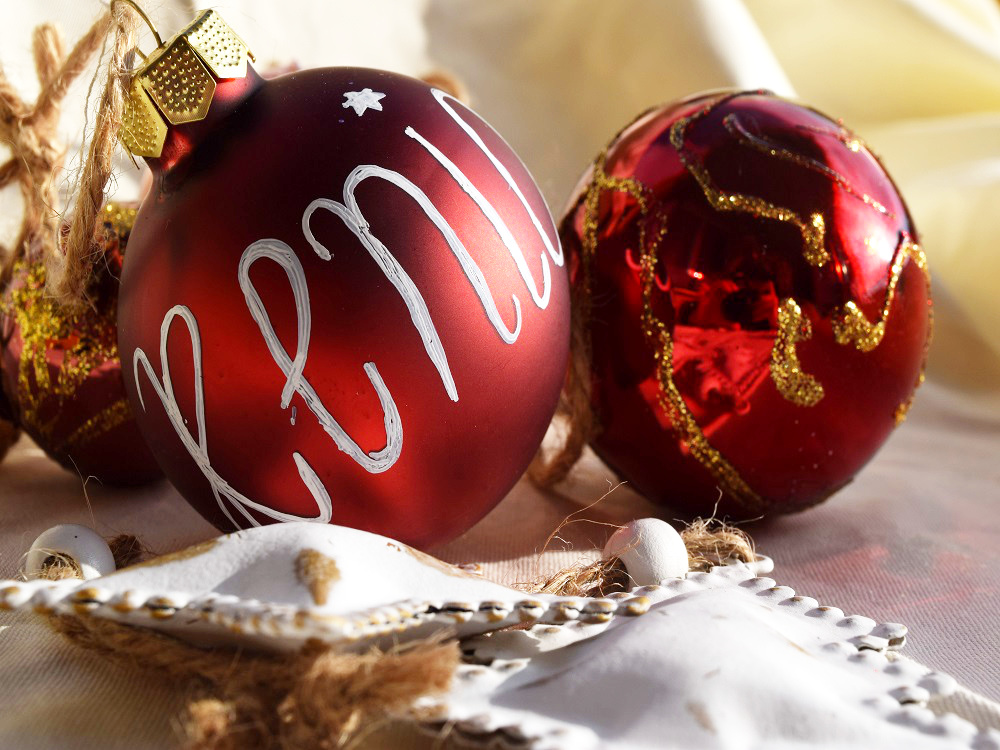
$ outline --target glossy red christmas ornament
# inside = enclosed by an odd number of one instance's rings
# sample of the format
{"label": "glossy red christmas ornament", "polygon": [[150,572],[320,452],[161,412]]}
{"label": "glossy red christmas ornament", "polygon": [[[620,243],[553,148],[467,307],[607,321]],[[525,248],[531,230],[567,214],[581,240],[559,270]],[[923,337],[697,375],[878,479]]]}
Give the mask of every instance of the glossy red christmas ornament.
{"label": "glossy red christmas ornament", "polygon": [[46,287],[46,267],[44,259],[29,259],[18,263],[0,302],[0,387],[0,416],[23,428],[46,453],[70,471],[109,484],[140,484],[162,475],[141,438],[125,395],[117,344],[115,315],[123,256],[137,208],[109,203],[104,209],[101,242],[103,262],[97,264],[87,291],[93,306],[72,313],[57,305]]}
{"label": "glossy red christmas ornament", "polygon": [[921,379],[931,328],[931,298],[925,259],[906,207],[886,172],[862,141],[840,124],[815,111],[762,92],[705,95],[648,112],[619,134],[585,177],[561,228],[576,291],[589,299],[595,407],[602,430],[592,445],[601,457],[646,496],[689,513],[711,514],[722,489],[721,511],[745,519],[767,512],[791,512],[818,503],[849,482],[902,420]]}
{"label": "glossy red christmas ornament", "polygon": [[[144,435],[170,480],[203,515],[224,530],[292,519],[351,525],[425,547],[459,534],[488,512],[516,482],[534,454],[556,405],[568,351],[568,286],[555,227],[529,174],[500,136],[463,104],[419,81],[381,71],[350,68],[308,70],[264,81],[247,65],[244,77],[211,76],[214,91],[206,119],[168,126],[160,156],[148,156],[155,182],[139,213],[124,270],[118,340],[130,364],[126,385]],[[159,79],[156,70],[139,79],[155,94]]]}

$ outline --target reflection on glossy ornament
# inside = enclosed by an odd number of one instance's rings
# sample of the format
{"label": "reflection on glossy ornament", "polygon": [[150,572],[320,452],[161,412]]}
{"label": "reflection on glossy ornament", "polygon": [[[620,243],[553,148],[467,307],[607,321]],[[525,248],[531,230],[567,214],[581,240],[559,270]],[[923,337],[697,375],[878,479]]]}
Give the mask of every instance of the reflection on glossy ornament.
{"label": "reflection on glossy ornament", "polygon": [[602,428],[592,447],[647,497],[689,513],[711,513],[722,490],[721,511],[740,518],[801,509],[822,501],[851,480],[903,418],[922,376],[931,329],[931,300],[926,261],[905,205],[886,172],[864,143],[839,123],[815,111],[762,92],[704,95],[647,112],[618,135],[584,178],[561,228],[576,291],[589,299],[595,409]]}
{"label": "reflection on glossy ornament", "polygon": [[[264,82],[244,60],[243,74],[209,75],[213,88],[206,118],[192,122],[170,121],[162,145],[143,143],[155,180],[137,218],[124,271],[118,337],[129,363],[126,385],[143,433],[169,478],[199,511],[224,530],[295,519],[330,522],[376,532],[424,546],[458,535],[489,511],[515,483],[536,451],[555,407],[567,362],[569,289],[555,227],[529,174],[500,136],[456,99],[419,81],[381,71],[352,68],[305,70]],[[198,22],[166,47],[191,39],[197,51]],[[146,79],[156,96],[158,52]],[[201,60],[210,72],[217,64],[210,55]]]}
{"label": "reflection on glossy ornament", "polygon": [[160,476],[160,471],[141,438],[125,396],[116,338],[116,308],[123,255],[137,208],[109,203],[105,208],[100,243],[103,256],[87,289],[92,305],[73,312],[61,307],[46,290],[46,263],[41,258],[19,261],[0,302],[0,341],[2,345],[2,390],[13,422],[23,428],[46,453],[70,471],[109,484],[139,484]]}

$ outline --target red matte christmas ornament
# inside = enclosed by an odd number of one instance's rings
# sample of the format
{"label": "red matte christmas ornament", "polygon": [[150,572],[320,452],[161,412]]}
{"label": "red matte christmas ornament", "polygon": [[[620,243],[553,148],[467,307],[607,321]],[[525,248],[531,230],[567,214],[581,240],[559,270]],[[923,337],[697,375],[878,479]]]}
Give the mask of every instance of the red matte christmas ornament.
{"label": "red matte christmas ornament", "polygon": [[109,203],[104,207],[99,247],[104,253],[87,288],[92,306],[73,312],[58,305],[46,288],[46,260],[32,257],[17,263],[0,303],[0,416],[23,428],[48,455],[69,470],[111,485],[141,484],[162,475],[140,436],[125,394],[117,345],[115,316],[123,257],[137,208]]}
{"label": "red matte christmas ornament", "polygon": [[381,71],[350,68],[306,70],[264,82],[247,63],[247,49],[215,13],[207,11],[182,33],[159,48],[135,76],[123,140],[134,154],[146,156],[155,181],[139,212],[125,265],[119,313],[119,341],[126,363],[126,386],[144,436],[170,480],[203,515],[224,530],[293,519],[338,523],[425,546],[457,536],[489,511],[515,483],[535,453],[556,405],[568,357],[568,285],[555,226],[530,175],[499,135],[455,98],[413,79]]}
{"label": "red matte christmas ornament", "polygon": [[820,502],[850,481],[904,417],[922,375],[931,329],[931,296],[926,261],[906,207],[887,173],[865,144],[841,124],[817,112],[763,92],[709,94],[647,112],[618,135],[585,176],[561,228],[576,292],[588,299],[593,368],[593,404],[602,430],[592,444],[600,456],[645,496],[688,513],[711,513],[722,490],[721,512],[740,518],[799,510]]}

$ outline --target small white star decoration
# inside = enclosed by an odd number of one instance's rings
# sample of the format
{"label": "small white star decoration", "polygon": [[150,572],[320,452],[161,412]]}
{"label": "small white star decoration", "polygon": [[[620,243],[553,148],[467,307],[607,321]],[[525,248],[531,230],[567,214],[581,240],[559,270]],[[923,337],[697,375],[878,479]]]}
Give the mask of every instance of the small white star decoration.
{"label": "small white star decoration", "polygon": [[353,108],[358,116],[362,116],[370,108],[379,111],[383,109],[380,100],[385,97],[385,93],[375,92],[370,88],[365,88],[359,92],[344,92],[345,100],[342,105],[345,108]]}

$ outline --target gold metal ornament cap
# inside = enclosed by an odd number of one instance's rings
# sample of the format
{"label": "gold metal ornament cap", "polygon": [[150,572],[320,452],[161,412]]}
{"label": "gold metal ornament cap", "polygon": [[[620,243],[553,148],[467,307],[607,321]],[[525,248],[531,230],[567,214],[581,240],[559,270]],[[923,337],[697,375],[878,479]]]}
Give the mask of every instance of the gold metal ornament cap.
{"label": "gold metal ornament cap", "polygon": [[146,15],[132,2],[123,0],[134,7],[150,27],[159,45],[133,76],[125,103],[123,121],[119,139],[131,155],[156,158],[161,155],[169,126],[202,120],[207,116],[218,80],[246,77],[248,59],[255,59],[243,41],[214,10],[204,10],[193,22],[167,42],[162,41]]}

